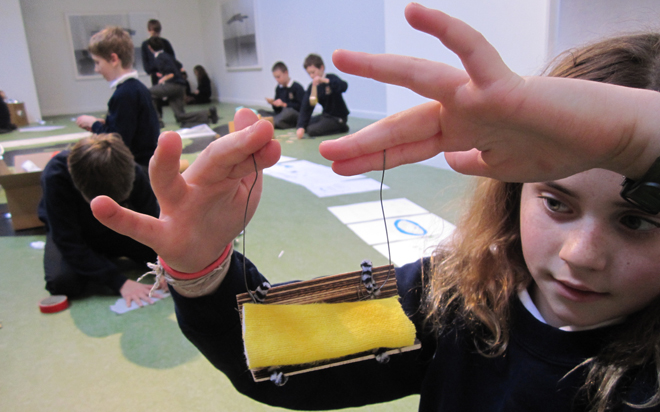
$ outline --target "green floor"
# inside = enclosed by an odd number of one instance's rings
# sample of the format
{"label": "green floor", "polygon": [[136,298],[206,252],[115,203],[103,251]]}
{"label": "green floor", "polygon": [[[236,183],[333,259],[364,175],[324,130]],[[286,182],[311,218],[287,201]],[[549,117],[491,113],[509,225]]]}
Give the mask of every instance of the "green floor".
{"label": "green floor", "polygon": [[[31,247],[33,241],[44,240],[44,236],[7,236],[0,239],[0,411],[114,411],[125,410],[186,411],[262,411],[279,410],[255,402],[237,393],[225,377],[214,369],[181,334],[177,326],[171,298],[119,317],[108,309],[118,296],[96,296],[74,301],[69,309],[57,314],[44,315],[39,312],[36,302],[47,295],[43,282],[42,251]],[[378,200],[378,192],[319,198],[302,187],[266,176],[260,208],[247,230],[247,254],[273,282],[359,270],[360,261],[368,257],[377,265],[388,263],[386,259],[360,239],[326,209],[330,206]],[[467,179],[451,172],[425,166],[411,165],[388,171],[384,180],[391,190],[384,191],[384,199],[404,197],[452,222],[456,215],[456,202],[465,187]],[[290,131],[277,131],[276,136],[281,143],[284,155],[328,165],[316,150],[323,139],[294,139]],[[0,136],[0,142],[48,135],[79,132],[69,116],[48,119],[48,123],[67,125],[65,129],[47,133],[13,133]],[[417,411],[417,396],[394,402],[355,409],[362,411]],[[233,117],[234,105],[219,105],[220,123],[227,123]],[[350,118],[348,123],[353,132],[369,124],[369,120]],[[166,129],[176,129],[170,110],[166,108]],[[380,172],[370,175],[380,181]],[[0,203],[4,202],[4,195],[0,193]]]}

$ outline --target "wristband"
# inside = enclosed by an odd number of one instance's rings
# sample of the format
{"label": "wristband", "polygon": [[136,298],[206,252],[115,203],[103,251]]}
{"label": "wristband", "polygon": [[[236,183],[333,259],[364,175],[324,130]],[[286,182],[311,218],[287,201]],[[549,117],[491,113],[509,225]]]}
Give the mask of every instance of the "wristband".
{"label": "wristband", "polygon": [[189,273],[179,272],[172,269],[160,256],[158,259],[161,265],[166,272],[176,279],[189,280],[199,278],[206,275],[211,272],[219,266],[226,260],[229,255],[232,248],[232,243],[228,244],[219,258],[208,266],[200,271],[195,273]]}
{"label": "wristband", "polygon": [[658,214],[660,211],[660,157],[658,157],[643,177],[637,181],[627,178],[621,184],[623,187],[620,193],[622,198],[646,212],[650,214]]}

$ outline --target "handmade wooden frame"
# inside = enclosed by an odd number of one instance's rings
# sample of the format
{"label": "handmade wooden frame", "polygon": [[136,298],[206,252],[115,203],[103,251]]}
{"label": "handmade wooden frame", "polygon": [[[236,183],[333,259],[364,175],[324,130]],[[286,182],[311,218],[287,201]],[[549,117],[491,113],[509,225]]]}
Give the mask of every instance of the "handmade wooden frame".
{"label": "handmade wooden frame", "polygon": [[[383,285],[377,296],[371,296],[364,287],[361,279],[362,271],[357,271],[286,284],[272,287],[268,292],[263,304],[298,304],[351,302],[369,299],[383,299],[398,295],[394,266],[390,265],[372,268],[372,276],[377,287]],[[255,382],[268,381],[274,372],[280,372],[287,376],[299,374],[374,358],[384,353],[392,355],[422,348],[420,342],[416,340],[414,345],[401,348],[385,348],[353,354],[345,357],[304,364],[265,367],[250,370]],[[244,303],[252,303],[252,299],[248,293],[237,295],[237,301],[240,314]]]}

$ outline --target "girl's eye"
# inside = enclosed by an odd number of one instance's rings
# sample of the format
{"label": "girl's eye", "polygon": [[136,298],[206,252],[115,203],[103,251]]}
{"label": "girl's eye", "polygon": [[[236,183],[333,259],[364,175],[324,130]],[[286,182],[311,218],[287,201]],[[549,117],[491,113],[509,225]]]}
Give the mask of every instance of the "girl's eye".
{"label": "girl's eye", "polygon": [[546,208],[550,211],[557,213],[567,213],[569,210],[568,206],[554,198],[545,196],[539,196],[541,197]]}
{"label": "girl's eye", "polygon": [[636,215],[626,215],[619,220],[623,225],[629,229],[639,231],[647,231],[656,229],[660,227],[660,223],[655,222]]}

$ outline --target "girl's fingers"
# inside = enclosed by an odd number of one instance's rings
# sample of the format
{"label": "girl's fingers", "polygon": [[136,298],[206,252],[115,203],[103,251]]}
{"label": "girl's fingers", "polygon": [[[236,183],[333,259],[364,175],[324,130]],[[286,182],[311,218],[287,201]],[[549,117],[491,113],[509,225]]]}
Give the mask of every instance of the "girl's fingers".
{"label": "girl's fingers", "polygon": [[338,69],[346,73],[373,79],[382,82],[405,87],[422,96],[432,99],[442,101],[453,96],[456,88],[468,82],[469,78],[464,71],[446,64],[412,57],[386,54],[375,55],[366,53],[343,50],[336,50],[333,54],[333,62]]}
{"label": "girl's fingers", "polygon": [[[442,142],[441,138],[440,111],[441,107],[438,102],[429,102],[390,116],[366,127],[356,133],[334,140],[323,141],[319,148],[320,152],[327,160],[340,161],[359,158],[374,153],[380,153],[384,150],[399,146],[404,146],[409,150],[414,150],[417,146],[409,144],[426,141],[423,148],[429,152],[409,155],[413,158],[424,157],[429,158],[440,152]],[[382,162],[378,168],[382,168]]]}
{"label": "girl's fingers", "polygon": [[430,9],[415,3],[411,3],[406,8],[405,12],[406,18],[413,28],[437,37],[443,44],[460,58],[470,78],[478,87],[483,88],[496,81],[507,78],[513,74],[503,61],[495,48],[486,40],[482,34],[464,22],[437,10]]}
{"label": "girl's fingers", "polygon": [[269,167],[276,163],[280,154],[280,147],[278,141],[272,140],[273,134],[273,125],[267,121],[262,120],[245,129],[223,137],[215,141],[204,150],[185,173],[186,180],[189,184],[212,185],[227,178],[240,178],[254,171],[254,162],[251,154],[255,154],[258,169]]}
{"label": "girl's fingers", "polygon": [[160,203],[164,204],[177,202],[186,193],[186,184],[180,173],[180,161],[182,149],[182,144],[180,136],[175,132],[170,132],[172,131],[161,134],[158,141],[158,145],[149,165],[149,169],[150,181],[152,188]]}
{"label": "girl's fingers", "polygon": [[92,212],[99,222],[111,229],[123,235],[130,237],[139,242],[142,243],[158,252],[161,246],[161,242],[169,241],[167,236],[162,236],[159,230],[160,225],[158,219],[153,217],[135,212],[120,206],[110,198],[106,196],[99,196],[92,200],[91,205]]}

